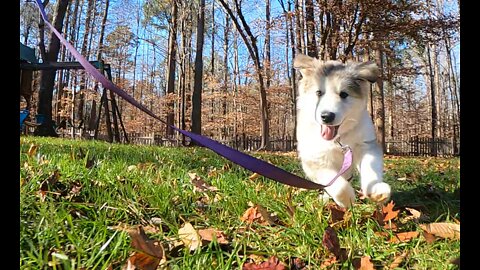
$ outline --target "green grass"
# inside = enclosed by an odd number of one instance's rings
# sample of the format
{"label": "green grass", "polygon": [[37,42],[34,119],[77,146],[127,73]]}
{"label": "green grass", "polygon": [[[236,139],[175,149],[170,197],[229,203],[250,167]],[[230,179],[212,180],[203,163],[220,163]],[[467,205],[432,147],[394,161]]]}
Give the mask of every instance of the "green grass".
{"label": "green grass", "polygon": [[[132,251],[128,233],[110,228],[120,224],[157,226],[158,233],[148,233],[150,238],[162,241],[166,247],[169,239],[178,238],[178,230],[188,220],[196,229],[215,228],[224,232],[229,240],[229,245],[220,245],[214,241],[193,252],[184,247],[174,252],[166,251],[168,269],[239,269],[247,260],[247,255],[254,254],[268,258],[274,255],[287,264],[291,258],[299,258],[306,263],[309,269],[318,269],[330,253],[321,242],[325,229],[329,224],[329,212],[318,199],[318,192],[295,189],[264,178],[249,180],[251,173],[203,148],[170,148],[121,145],[90,141],[76,141],[48,138],[21,137],[20,162],[20,264],[22,269],[121,269]],[[328,269],[354,269],[352,261],[367,254],[378,269],[390,265],[396,256],[407,250],[408,255],[398,269],[457,269],[449,261],[460,255],[460,240],[440,239],[428,244],[421,235],[408,242],[390,244],[389,239],[374,232],[390,232],[380,227],[371,216],[377,205],[367,200],[359,200],[349,212],[351,219],[343,226],[335,227],[342,247],[346,249],[349,258],[344,262],[333,265]],[[460,185],[459,159],[407,158],[387,157],[385,161],[385,179],[393,188],[392,199],[398,207],[406,206],[416,208],[428,217],[424,222],[452,222],[460,219],[459,189]],[[282,225],[247,225],[240,220],[250,201],[261,205],[277,215]],[[254,155],[296,174],[303,175],[298,160],[292,156],[262,153]],[[218,192],[207,191],[210,201],[203,208],[196,202],[206,195],[194,191],[188,172],[197,173],[208,183],[218,188]],[[399,226],[400,231],[422,231],[416,222],[410,221]],[[288,193],[295,208],[294,219],[290,217],[286,208]],[[56,170],[59,174],[57,183],[46,184]],[[36,154],[28,155],[30,144],[39,145]],[[161,225],[152,225],[151,218],[161,218]],[[85,167],[88,159],[95,161],[91,168]],[[46,192],[43,200],[39,193],[42,185]],[[79,193],[72,194],[71,190],[80,187]],[[221,199],[213,202],[216,193]],[[353,183],[358,188],[358,178]],[[136,169],[128,168],[136,164]]]}

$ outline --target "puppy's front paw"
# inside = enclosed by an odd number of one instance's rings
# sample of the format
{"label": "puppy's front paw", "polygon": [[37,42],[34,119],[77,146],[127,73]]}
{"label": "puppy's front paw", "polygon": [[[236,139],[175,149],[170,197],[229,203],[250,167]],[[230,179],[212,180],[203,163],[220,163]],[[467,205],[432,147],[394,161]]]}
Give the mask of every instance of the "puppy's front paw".
{"label": "puppy's front paw", "polygon": [[379,182],[374,184],[370,187],[369,193],[367,193],[367,197],[374,201],[379,203],[387,201],[390,197],[391,193],[391,189],[389,185],[387,183],[383,182]]}
{"label": "puppy's front paw", "polygon": [[337,205],[344,208],[348,208],[352,206],[352,205],[355,201],[355,192],[353,188],[350,184],[350,183],[343,179],[337,179],[336,183],[331,186],[326,188],[326,190],[332,198],[333,198]]}

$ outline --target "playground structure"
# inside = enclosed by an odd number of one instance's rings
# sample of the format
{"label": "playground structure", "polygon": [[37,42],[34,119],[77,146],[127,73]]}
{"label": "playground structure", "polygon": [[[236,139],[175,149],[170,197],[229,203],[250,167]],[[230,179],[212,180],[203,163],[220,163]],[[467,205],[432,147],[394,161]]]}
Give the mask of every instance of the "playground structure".
{"label": "playground structure", "polygon": [[[73,70],[84,69],[79,62],[61,62],[39,63],[35,55],[34,49],[20,43],[20,96],[24,98],[26,103],[26,108],[21,108],[20,115],[20,132],[26,126],[35,127],[43,123],[43,115],[37,114],[34,121],[28,121],[30,113],[33,90],[32,83],[34,71],[49,70]],[[128,138],[116,100],[112,91],[102,87],[103,89],[98,110],[98,116],[96,117],[94,133],[90,138],[97,139],[99,135],[100,124],[103,108],[107,134],[106,140],[110,142],[128,142]],[[111,82],[112,78],[110,64],[106,64],[102,60],[98,61],[90,61],[91,64],[106,76]],[[72,137],[75,136],[75,126],[69,121],[72,131]],[[121,126],[123,136],[121,136],[119,126]],[[66,122],[62,125],[66,127]]]}

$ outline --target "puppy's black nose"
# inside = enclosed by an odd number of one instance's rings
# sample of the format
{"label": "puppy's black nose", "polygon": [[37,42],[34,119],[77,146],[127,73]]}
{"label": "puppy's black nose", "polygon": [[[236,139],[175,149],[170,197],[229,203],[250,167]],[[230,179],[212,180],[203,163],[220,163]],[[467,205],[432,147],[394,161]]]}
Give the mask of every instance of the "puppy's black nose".
{"label": "puppy's black nose", "polygon": [[335,118],[335,113],[329,112],[322,112],[321,114],[321,118],[324,123],[327,124],[332,122]]}

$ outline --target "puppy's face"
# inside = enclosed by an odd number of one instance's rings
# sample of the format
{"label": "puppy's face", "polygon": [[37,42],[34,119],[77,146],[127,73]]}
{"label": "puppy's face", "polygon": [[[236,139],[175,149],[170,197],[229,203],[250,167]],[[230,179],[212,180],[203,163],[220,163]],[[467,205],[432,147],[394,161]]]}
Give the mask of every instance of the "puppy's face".
{"label": "puppy's face", "polygon": [[375,82],[378,77],[378,69],[375,63],[370,62],[362,63],[357,63],[353,62],[345,64],[338,61],[328,61],[324,62],[304,55],[299,55],[294,60],[294,67],[300,70],[303,77],[299,83],[299,102],[298,110],[306,110],[302,115],[306,117],[310,117],[318,123],[321,127],[321,135],[326,140],[331,140],[335,138],[338,132],[339,127],[347,121],[355,121],[366,107],[367,94],[369,82]]}

